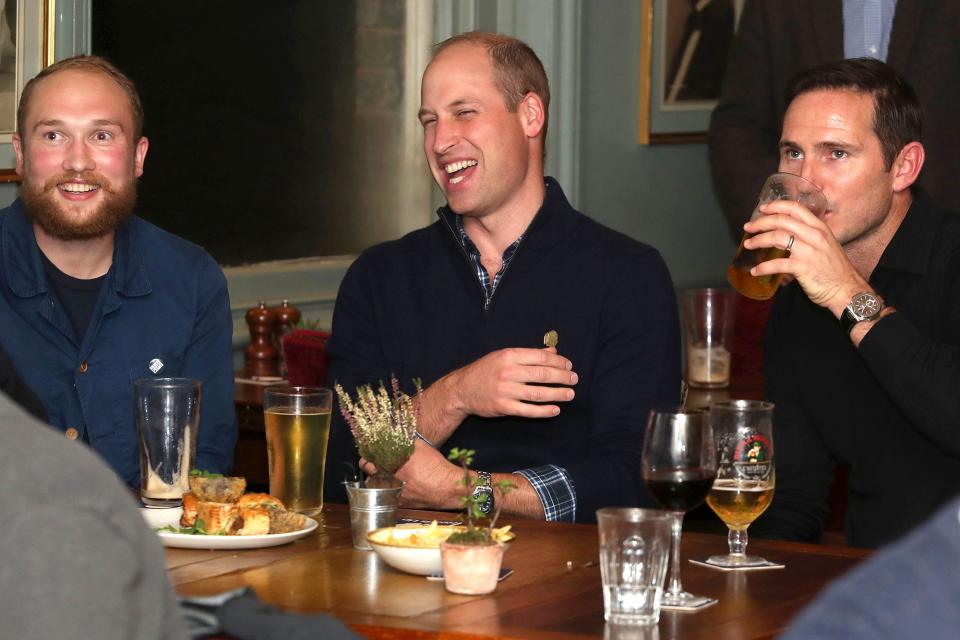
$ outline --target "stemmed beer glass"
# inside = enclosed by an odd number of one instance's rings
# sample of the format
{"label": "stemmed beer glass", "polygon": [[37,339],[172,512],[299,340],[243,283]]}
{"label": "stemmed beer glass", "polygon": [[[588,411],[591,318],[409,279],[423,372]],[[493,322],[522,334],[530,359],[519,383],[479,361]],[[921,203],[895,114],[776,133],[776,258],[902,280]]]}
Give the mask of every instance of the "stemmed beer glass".
{"label": "stemmed beer glass", "polygon": [[773,403],[745,400],[732,400],[712,404],[710,411],[711,421],[718,452],[718,465],[716,479],[707,497],[707,503],[728,527],[729,554],[711,556],[706,563],[726,568],[745,568],[766,565],[767,561],[761,557],[745,555],[748,540],[747,527],[765,511],[772,501],[775,485],[774,455],[772,429]]}
{"label": "stemmed beer glass", "polygon": [[680,578],[680,541],[684,514],[702,503],[713,483],[716,472],[716,453],[709,416],[706,411],[688,411],[681,409],[651,410],[647,426],[642,457],[642,471],[647,488],[661,506],[673,514],[672,530],[671,575],[669,586],[663,596],[662,607],[697,608],[714,603],[714,599],[684,592]]}

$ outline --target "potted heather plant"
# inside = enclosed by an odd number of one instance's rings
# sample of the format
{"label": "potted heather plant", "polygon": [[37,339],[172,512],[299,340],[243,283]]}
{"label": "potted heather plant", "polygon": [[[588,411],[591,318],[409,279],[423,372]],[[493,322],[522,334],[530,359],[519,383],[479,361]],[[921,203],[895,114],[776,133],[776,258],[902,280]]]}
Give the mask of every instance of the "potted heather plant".
{"label": "potted heather plant", "polygon": [[357,387],[355,401],[338,383],[335,387],[340,403],[340,410],[351,430],[359,455],[376,466],[377,472],[364,481],[348,482],[346,486],[351,512],[351,520],[354,548],[368,550],[372,549],[365,536],[369,531],[395,524],[402,484],[394,474],[413,454],[421,401],[420,381],[415,381],[417,392],[412,397],[401,392],[396,377],[391,377],[392,397],[382,383],[376,392],[370,384]]}
{"label": "potted heather plant", "polygon": [[491,490],[498,490],[502,496],[516,487],[507,479],[492,484],[490,493],[475,492],[477,484],[468,471],[476,451],[453,448],[447,458],[463,467],[464,477],[458,482],[467,489],[462,499],[464,507],[464,530],[453,534],[440,544],[445,586],[452,593],[475,595],[491,593],[496,589],[506,544],[513,536],[509,526],[497,529],[496,525],[502,506],[501,501],[495,500],[493,508],[489,515],[485,514],[484,504],[493,498]]}

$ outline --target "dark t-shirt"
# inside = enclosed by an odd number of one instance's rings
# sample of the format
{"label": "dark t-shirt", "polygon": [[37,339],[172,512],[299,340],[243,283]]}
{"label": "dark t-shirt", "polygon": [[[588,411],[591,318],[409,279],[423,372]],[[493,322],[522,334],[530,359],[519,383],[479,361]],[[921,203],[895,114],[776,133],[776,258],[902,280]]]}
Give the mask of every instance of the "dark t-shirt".
{"label": "dark t-shirt", "polygon": [[52,263],[41,251],[40,253],[49,284],[68,316],[74,329],[77,342],[81,343],[84,338],[106,275],[91,279],[81,279],[75,278],[63,272]]}

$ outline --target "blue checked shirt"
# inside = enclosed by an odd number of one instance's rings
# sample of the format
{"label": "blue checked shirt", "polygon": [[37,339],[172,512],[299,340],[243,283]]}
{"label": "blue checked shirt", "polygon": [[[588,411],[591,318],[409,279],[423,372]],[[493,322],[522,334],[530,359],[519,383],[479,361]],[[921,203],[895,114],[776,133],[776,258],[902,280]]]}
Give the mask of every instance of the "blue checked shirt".
{"label": "blue checked shirt", "polygon": [[461,244],[474,268],[479,280],[485,291],[485,307],[489,305],[497,286],[523,239],[522,235],[503,252],[501,267],[491,281],[488,272],[481,262],[481,254],[464,229],[461,216],[445,211],[445,214],[452,217],[452,226],[457,232]]}
{"label": "blue checked shirt", "polygon": [[843,0],[844,54],[845,58],[869,57],[884,61],[886,60],[896,5],[896,0]]}
{"label": "blue checked shirt", "polygon": [[[576,510],[576,494],[572,479],[565,470],[555,465],[543,465],[543,466],[515,471],[530,482],[541,501],[547,521],[574,521]],[[491,281],[486,268],[482,265],[480,252],[464,230],[461,217],[446,209],[442,212],[451,228],[455,230],[458,238],[485,292],[485,306],[489,306],[494,293],[523,239],[522,235],[506,249],[502,257],[502,265]]]}

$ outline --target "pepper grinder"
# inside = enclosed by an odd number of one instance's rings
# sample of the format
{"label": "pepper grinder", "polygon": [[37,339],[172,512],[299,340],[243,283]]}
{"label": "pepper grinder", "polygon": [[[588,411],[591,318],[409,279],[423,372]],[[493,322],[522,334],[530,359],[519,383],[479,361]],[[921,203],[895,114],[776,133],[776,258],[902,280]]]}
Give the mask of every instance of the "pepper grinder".
{"label": "pepper grinder", "polygon": [[268,377],[277,375],[277,352],[273,340],[273,331],[275,323],[274,313],[266,306],[265,301],[260,301],[257,307],[249,309],[246,315],[246,321],[248,325],[251,337],[250,343],[245,350],[245,375],[250,378],[257,377]]}
{"label": "pepper grinder", "polygon": [[293,331],[295,326],[299,321],[301,317],[301,313],[298,308],[290,304],[288,300],[284,299],[279,307],[272,308],[275,323],[273,333],[274,343],[278,356],[278,360],[279,364],[278,368],[280,377],[286,379],[287,375],[287,370],[285,354],[283,348],[283,337]]}

